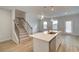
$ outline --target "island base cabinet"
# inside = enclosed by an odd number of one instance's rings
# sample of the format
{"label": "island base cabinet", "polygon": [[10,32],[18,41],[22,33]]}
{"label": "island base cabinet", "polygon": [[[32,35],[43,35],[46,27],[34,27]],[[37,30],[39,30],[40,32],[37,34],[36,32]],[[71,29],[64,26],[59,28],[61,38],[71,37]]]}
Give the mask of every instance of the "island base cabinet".
{"label": "island base cabinet", "polygon": [[56,37],[56,49],[57,51],[59,47],[63,40],[61,33],[60,35],[59,33]]}
{"label": "island base cabinet", "polygon": [[49,52],[49,43],[45,41],[33,38],[33,51],[36,52]]}
{"label": "island base cabinet", "polygon": [[49,44],[49,52],[56,52],[56,37],[50,41]]}
{"label": "island base cabinet", "polygon": [[47,41],[39,39],[33,38],[33,51],[36,52],[57,52],[58,49],[62,41],[62,37],[61,34],[56,35],[53,39],[52,39],[49,41]]}
{"label": "island base cabinet", "polygon": [[36,52],[56,52],[56,38],[53,39],[49,42],[41,40],[35,39],[33,39],[33,51]]}

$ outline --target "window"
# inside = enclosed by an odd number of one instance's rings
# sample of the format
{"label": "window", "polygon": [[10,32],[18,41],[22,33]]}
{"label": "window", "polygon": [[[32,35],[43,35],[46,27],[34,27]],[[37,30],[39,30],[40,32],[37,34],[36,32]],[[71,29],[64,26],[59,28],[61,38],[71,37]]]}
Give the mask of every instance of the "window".
{"label": "window", "polygon": [[57,30],[58,21],[56,20],[52,20],[52,26],[53,30]]}
{"label": "window", "polygon": [[47,22],[45,20],[43,23],[43,28],[46,29],[47,29]]}
{"label": "window", "polygon": [[67,33],[71,33],[72,31],[72,22],[70,21],[66,21],[66,26],[65,30]]}

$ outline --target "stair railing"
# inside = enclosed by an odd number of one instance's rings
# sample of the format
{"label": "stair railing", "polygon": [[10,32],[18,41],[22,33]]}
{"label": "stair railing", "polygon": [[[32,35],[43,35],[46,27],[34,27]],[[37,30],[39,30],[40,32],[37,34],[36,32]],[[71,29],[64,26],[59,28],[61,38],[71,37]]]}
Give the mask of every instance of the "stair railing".
{"label": "stair railing", "polygon": [[20,44],[20,42],[19,32],[17,20],[16,19],[14,20],[15,32],[19,41]]}
{"label": "stair railing", "polygon": [[32,34],[32,28],[30,24],[23,18],[19,17],[15,17],[18,18],[21,22],[21,23],[27,32],[28,34]]}

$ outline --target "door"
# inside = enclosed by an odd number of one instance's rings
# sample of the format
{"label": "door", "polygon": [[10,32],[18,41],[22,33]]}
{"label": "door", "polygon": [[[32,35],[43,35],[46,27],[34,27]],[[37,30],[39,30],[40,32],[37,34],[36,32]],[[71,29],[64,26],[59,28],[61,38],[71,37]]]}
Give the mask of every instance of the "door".
{"label": "door", "polygon": [[72,31],[72,22],[70,21],[66,21],[65,26],[65,32],[67,33],[71,33]]}

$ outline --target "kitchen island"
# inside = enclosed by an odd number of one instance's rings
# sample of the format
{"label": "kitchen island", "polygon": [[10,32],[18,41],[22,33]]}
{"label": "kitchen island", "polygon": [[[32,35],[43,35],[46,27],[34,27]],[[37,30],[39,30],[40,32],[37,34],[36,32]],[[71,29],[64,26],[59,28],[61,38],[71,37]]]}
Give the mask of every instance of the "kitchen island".
{"label": "kitchen island", "polygon": [[57,51],[58,48],[62,41],[61,35],[61,31],[53,31],[47,32],[49,31],[43,31],[45,32],[40,32],[29,36],[33,37],[33,51],[36,52],[53,52]]}

